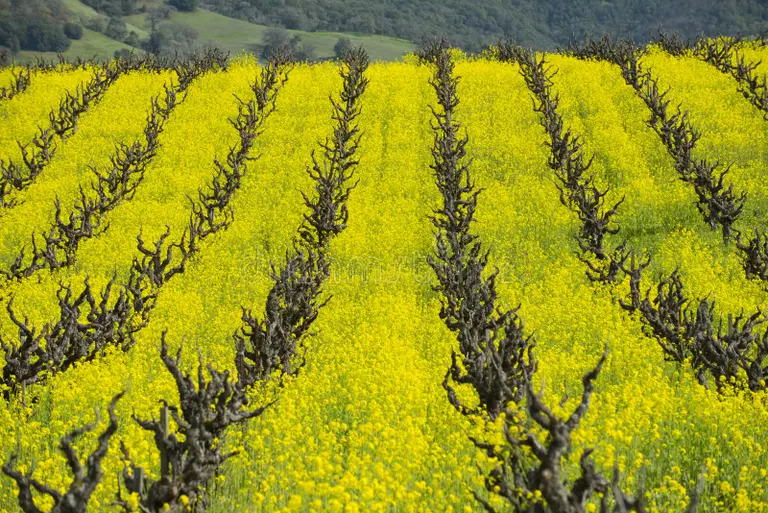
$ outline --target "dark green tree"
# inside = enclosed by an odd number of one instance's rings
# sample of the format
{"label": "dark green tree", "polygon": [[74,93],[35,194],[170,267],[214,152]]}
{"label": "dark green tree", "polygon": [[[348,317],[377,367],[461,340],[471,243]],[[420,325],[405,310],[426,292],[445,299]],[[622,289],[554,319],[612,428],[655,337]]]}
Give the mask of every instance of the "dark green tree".
{"label": "dark green tree", "polygon": [[116,50],[114,53],[113,57],[116,59],[120,59],[120,58],[124,59],[128,58],[131,54],[131,51],[127,49],[123,48],[122,49]]}
{"label": "dark green tree", "polygon": [[176,8],[180,11],[184,11],[189,12],[195,11],[199,4],[199,0],[168,0],[168,4]]}
{"label": "dark green tree", "polygon": [[315,47],[310,44],[305,42],[301,42],[301,38],[299,36],[295,36],[292,40],[292,48],[295,56],[298,61],[314,61],[317,59]]}
{"label": "dark green tree", "polygon": [[109,16],[125,16],[134,14],[136,11],[136,0],[81,0],[87,5],[100,12]]}
{"label": "dark green tree", "polygon": [[350,50],[353,46],[351,40],[347,37],[341,36],[337,41],[334,46],[334,53],[337,58],[342,58],[345,53]]}
{"label": "dark green tree", "polygon": [[150,8],[146,10],[147,14],[146,25],[151,31],[155,31],[162,22],[169,19],[173,9],[169,6],[165,5],[160,7]]}
{"label": "dark green tree", "polygon": [[124,42],[128,45],[136,48],[140,48],[141,43],[140,39],[138,35],[135,31],[130,31],[126,37],[125,36]]}
{"label": "dark green tree", "polygon": [[160,55],[168,45],[168,40],[166,35],[159,30],[151,31],[149,38],[142,42],[142,48],[146,51],[155,55]]}
{"label": "dark green tree", "polygon": [[47,51],[64,51],[69,47],[70,41],[64,33],[64,24],[68,15],[60,0],[0,0],[0,46],[4,47],[15,53],[20,50]]}
{"label": "dark green tree", "polygon": [[302,12],[295,7],[287,6],[282,8],[278,15],[281,23],[285,28],[293,30],[307,30],[311,29],[309,21],[303,12]]}
{"label": "dark green tree", "polygon": [[120,17],[114,16],[110,17],[104,34],[108,37],[115,40],[119,41],[123,41],[126,37],[127,33],[126,22]]}
{"label": "dark green tree", "polygon": [[275,53],[279,48],[291,46],[292,39],[290,34],[285,28],[268,28],[265,32],[262,37],[263,46],[261,56],[262,58],[267,59]]}
{"label": "dark green tree", "polygon": [[78,40],[82,38],[83,33],[83,29],[81,25],[72,22],[68,22],[64,24],[63,30],[65,34],[69,39],[74,40]]}
{"label": "dark green tree", "polygon": [[95,16],[88,19],[84,21],[84,26],[90,30],[101,33],[103,34],[106,30],[108,23],[108,18],[101,16]]}
{"label": "dark green tree", "polygon": [[[9,19],[4,19],[0,16],[0,46],[8,49],[12,53],[17,53],[21,48],[21,39],[25,37],[26,27],[20,27]],[[22,28],[25,30],[18,30]]]}
{"label": "dark green tree", "polygon": [[140,44],[145,51],[158,55],[174,56],[175,54],[184,55],[194,51],[196,47],[199,34],[193,29],[178,23],[170,22],[166,22],[153,31],[148,39]]}
{"label": "dark green tree", "polygon": [[22,49],[28,50],[39,51],[63,52],[68,49],[70,45],[70,41],[65,34],[62,25],[48,18],[42,17],[29,19],[26,28],[26,39],[22,45]]}
{"label": "dark green tree", "polygon": [[288,48],[298,61],[312,61],[316,60],[316,52],[314,46],[302,41],[301,35],[291,35],[285,28],[270,28],[264,34],[262,39],[263,43],[261,57],[266,60],[276,53],[281,48]]}
{"label": "dark green tree", "polygon": [[136,13],[136,0],[121,0],[121,6],[122,14],[126,15],[130,15]]}

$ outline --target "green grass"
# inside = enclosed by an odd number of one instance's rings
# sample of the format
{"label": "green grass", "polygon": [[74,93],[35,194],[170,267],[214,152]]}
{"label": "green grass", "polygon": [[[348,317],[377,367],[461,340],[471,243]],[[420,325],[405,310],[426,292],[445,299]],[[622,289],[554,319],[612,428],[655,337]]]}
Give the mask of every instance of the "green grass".
{"label": "green grass", "polygon": [[[199,9],[192,13],[177,12],[172,15],[170,21],[181,23],[198,31],[201,43],[211,43],[235,55],[245,52],[258,54],[261,50],[262,37],[269,27],[227,17],[203,9]],[[368,52],[372,60],[395,60],[416,47],[408,41],[382,36],[358,36],[349,34],[318,32],[288,31],[302,37],[302,41],[314,46],[318,58],[334,57],[333,47],[340,36],[348,36],[354,45],[362,44]],[[125,21],[135,25],[144,26],[146,13],[127,17]]]}
{"label": "green grass", "polygon": [[[80,18],[84,20],[96,17],[105,17],[89,6],[83,3],[79,0],[62,0],[62,2],[67,9],[73,14],[75,18]],[[148,37],[149,33],[144,27],[143,23],[135,24],[126,19],[126,28],[128,32],[134,31],[142,38]]]}
{"label": "green grass", "polygon": [[[260,54],[262,47],[262,37],[269,27],[227,17],[201,8],[192,13],[174,12],[169,21],[180,23],[196,30],[199,34],[199,41],[201,45],[210,44],[229,52],[233,56],[244,53]],[[301,36],[303,42],[314,47],[317,58],[321,59],[334,57],[333,47],[340,36],[347,36],[354,45],[362,45],[367,51],[372,61],[399,59],[404,53],[413,51],[415,46],[408,41],[389,37],[320,32],[288,31]],[[100,59],[111,58],[117,49],[131,49],[131,47],[100,34],[86,29],[81,40],[72,42],[71,47],[63,54],[67,59],[96,57]],[[85,20],[102,15],[79,0],[62,0],[73,16],[74,20]],[[147,13],[125,17],[127,31],[135,31],[142,39],[148,37],[149,33],[146,29]],[[50,52],[35,52],[21,51],[15,59],[22,63],[32,61],[39,55],[48,59],[55,58],[57,54]],[[145,0],[144,4],[153,5],[162,3],[152,0]]]}
{"label": "green grass", "polygon": [[[123,49],[131,49],[131,47],[123,43],[110,39],[102,34],[84,28],[83,37],[79,40],[73,41],[69,49],[63,53],[64,57],[70,60],[78,58],[89,59],[95,56],[99,59],[103,59],[112,58],[116,50]],[[58,55],[54,52],[43,52],[21,51],[16,55],[15,60],[21,63],[32,62],[38,57],[42,57],[47,60],[55,60]]]}

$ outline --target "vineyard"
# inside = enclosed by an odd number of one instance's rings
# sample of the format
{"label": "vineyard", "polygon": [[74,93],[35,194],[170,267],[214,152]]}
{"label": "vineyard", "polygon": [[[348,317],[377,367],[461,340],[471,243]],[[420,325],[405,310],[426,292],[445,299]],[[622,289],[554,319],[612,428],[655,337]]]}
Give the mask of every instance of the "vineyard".
{"label": "vineyard", "polygon": [[371,63],[363,48],[350,50],[340,61],[309,65],[279,51],[267,64],[210,51],[180,62],[133,56],[105,63],[51,63],[0,70],[0,513],[112,511],[135,512],[383,511],[668,512],[768,512],[768,39],[683,40],[665,35],[645,49],[623,40],[591,39],[550,54],[538,54],[504,41],[472,57],[435,40],[398,63]]}

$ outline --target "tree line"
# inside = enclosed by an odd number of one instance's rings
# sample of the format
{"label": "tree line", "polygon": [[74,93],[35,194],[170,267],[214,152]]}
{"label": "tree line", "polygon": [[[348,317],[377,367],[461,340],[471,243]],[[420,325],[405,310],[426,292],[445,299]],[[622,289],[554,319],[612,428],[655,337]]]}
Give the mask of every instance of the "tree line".
{"label": "tree line", "polygon": [[584,0],[577,2],[566,0],[520,0],[513,2],[502,2],[498,0],[479,0],[472,2],[457,0],[305,0],[301,2],[289,0],[200,0],[200,6],[223,14],[256,23],[306,31],[331,31],[386,35],[419,42],[423,39],[450,34],[451,44],[474,52],[496,42],[501,37],[513,39],[519,44],[544,49],[565,45],[574,38],[580,38],[589,33],[610,33],[648,43],[660,28],[680,32],[683,37],[694,37],[701,32],[710,35],[756,34],[764,30],[768,21],[768,4],[760,0],[682,0],[678,2],[663,0]]}
{"label": "tree line", "polygon": [[[123,42],[131,46],[154,54],[173,55],[177,53],[189,53],[196,44],[198,36],[196,31],[180,24],[167,21],[173,11],[192,11],[198,6],[198,0],[169,0],[160,6],[145,5],[141,0],[83,0],[83,3],[95,9],[100,15],[87,18],[70,13],[61,0],[0,0],[0,55],[12,55],[22,50],[45,52],[64,52],[70,47],[71,41],[80,39],[85,28],[101,33],[112,39]],[[147,27],[150,31],[150,36],[142,40],[136,32],[128,29],[123,17],[147,12]]]}
{"label": "tree line", "polygon": [[[129,45],[156,54],[186,52],[196,45],[197,35],[191,28],[167,21],[171,10],[192,11],[200,7],[228,16],[259,24],[291,30],[343,32],[391,36],[418,42],[449,33],[452,45],[470,51],[478,51],[504,37],[524,46],[550,50],[591,33],[612,33],[620,37],[630,37],[640,43],[650,42],[661,28],[670,31],[678,31],[683,38],[720,35],[758,34],[768,26],[768,4],[761,0],[685,0],[675,3],[664,0],[617,0],[610,2],[587,0],[576,2],[561,0],[501,2],[497,0],[479,0],[471,3],[458,0],[386,0],[379,2],[368,0],[308,0],[301,2],[290,0],[167,0],[160,6],[141,0],[82,0],[103,15],[78,23]],[[79,39],[83,29],[70,20],[61,0],[0,0],[0,46],[11,50],[65,51],[72,39]],[[122,17],[146,12],[151,35],[143,40],[134,32],[128,31]],[[293,49],[298,58],[314,59],[312,50],[298,42]]]}

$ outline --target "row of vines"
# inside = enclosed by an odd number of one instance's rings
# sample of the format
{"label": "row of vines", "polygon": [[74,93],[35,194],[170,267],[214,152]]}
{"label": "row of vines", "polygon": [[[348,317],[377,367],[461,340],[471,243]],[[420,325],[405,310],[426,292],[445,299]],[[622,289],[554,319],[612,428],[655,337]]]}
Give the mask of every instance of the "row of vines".
{"label": "row of vines", "polygon": [[768,158],[762,40],[687,41],[664,35],[648,49],[606,37],[543,56],[504,41],[472,59],[438,41],[426,44],[404,63],[370,64],[363,49],[352,50],[337,64],[306,65],[279,51],[264,67],[211,52],[183,62],[163,63],[147,58],[7,69],[0,98],[0,307],[0,388],[1,511],[462,511],[600,512],[651,511],[768,511],[768,333],[765,314],[768,250],[763,219],[768,195],[762,176]]}

